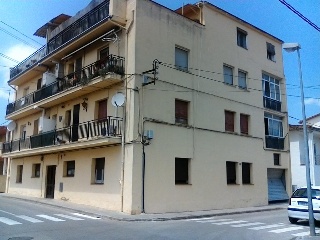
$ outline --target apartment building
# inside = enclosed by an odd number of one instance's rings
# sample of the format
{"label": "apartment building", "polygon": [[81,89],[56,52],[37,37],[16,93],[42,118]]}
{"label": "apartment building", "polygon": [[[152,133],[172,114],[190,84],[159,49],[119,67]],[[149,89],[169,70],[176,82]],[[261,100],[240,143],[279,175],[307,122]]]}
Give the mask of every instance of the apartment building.
{"label": "apartment building", "polygon": [[10,159],[10,171],[8,192],[46,198],[54,198],[134,214],[172,212],[217,209],[267,205],[269,201],[287,199],[291,189],[286,92],[282,58],[281,40],[217,7],[207,2],[186,5],[182,8],[173,11],[150,0],[93,0],[88,6],[72,17],[62,14],[49,21],[36,31],[35,35],[47,38],[47,44],[11,70],[9,84],[17,89],[16,101],[8,104],[6,118],[11,120],[10,139],[3,144],[4,156]]}
{"label": "apartment building", "polygon": [[[303,126],[301,125],[289,125],[290,137],[290,150],[291,164],[292,186],[293,190],[307,185],[306,180],[306,154],[304,141]],[[310,180],[312,185],[319,186],[320,184],[320,114],[317,114],[306,119],[307,123],[308,145],[309,160],[310,168]]]}

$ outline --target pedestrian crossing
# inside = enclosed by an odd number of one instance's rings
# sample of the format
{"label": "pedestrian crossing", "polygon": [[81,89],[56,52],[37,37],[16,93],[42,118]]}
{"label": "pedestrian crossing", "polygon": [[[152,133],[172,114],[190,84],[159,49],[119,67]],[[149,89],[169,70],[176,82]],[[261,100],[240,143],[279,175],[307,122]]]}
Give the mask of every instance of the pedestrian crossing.
{"label": "pedestrian crossing", "polygon": [[85,214],[77,213],[71,213],[69,214],[53,214],[51,215],[41,214],[33,216],[19,215],[15,215],[11,214],[10,217],[0,217],[0,225],[3,224],[11,226],[16,225],[18,225],[26,223],[42,223],[47,221],[50,222],[59,222],[72,221],[76,221],[89,220],[87,219],[93,220],[97,220],[101,219],[100,217],[90,216]]}
{"label": "pedestrian crossing", "polygon": [[[238,220],[227,218],[211,217],[208,217],[204,218],[197,218],[187,219],[184,221],[193,222],[204,224],[210,224],[220,226],[225,225],[229,226],[233,228],[246,228],[250,230],[257,231],[264,231],[275,234],[288,233],[296,237],[299,237],[306,236],[310,234],[309,228],[305,226],[288,224],[282,223],[277,223],[269,224],[261,222],[252,222],[244,220]],[[320,229],[316,229],[316,233],[320,233]]]}

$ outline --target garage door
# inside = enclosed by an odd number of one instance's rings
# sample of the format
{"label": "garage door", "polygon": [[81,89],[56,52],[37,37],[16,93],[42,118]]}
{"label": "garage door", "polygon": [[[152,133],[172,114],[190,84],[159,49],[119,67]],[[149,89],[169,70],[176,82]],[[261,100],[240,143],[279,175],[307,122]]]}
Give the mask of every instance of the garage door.
{"label": "garage door", "polygon": [[269,202],[276,201],[286,200],[290,198],[289,197],[286,191],[285,182],[285,171],[281,169],[268,169],[268,200]]}

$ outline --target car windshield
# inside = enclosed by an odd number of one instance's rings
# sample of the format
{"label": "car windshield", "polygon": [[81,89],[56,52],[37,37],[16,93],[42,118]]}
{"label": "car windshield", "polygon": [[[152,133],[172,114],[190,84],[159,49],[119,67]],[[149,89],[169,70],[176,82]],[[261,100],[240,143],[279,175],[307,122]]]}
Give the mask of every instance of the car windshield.
{"label": "car windshield", "polygon": [[[293,193],[292,197],[297,198],[307,198],[307,190],[306,188],[302,188],[297,190]],[[320,190],[316,189],[312,189],[312,198],[320,197]]]}

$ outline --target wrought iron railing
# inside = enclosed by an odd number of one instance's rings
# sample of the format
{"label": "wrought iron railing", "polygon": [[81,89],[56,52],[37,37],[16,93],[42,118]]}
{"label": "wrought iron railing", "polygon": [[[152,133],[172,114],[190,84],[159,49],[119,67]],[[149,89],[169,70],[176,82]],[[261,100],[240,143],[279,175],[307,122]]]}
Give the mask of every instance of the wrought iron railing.
{"label": "wrought iron railing", "polygon": [[6,115],[10,114],[22,108],[37,102],[71,88],[87,84],[91,82],[95,78],[99,76],[103,77],[108,73],[115,73],[120,75],[124,74],[125,59],[121,57],[114,55],[109,55],[107,58],[97,61],[83,68],[79,71],[74,72],[69,74],[62,78],[58,78],[58,80],[34,92],[7,105]]}
{"label": "wrought iron railing", "polygon": [[65,29],[55,36],[48,41],[48,43],[39,49],[34,53],[14,67],[10,69],[10,80],[38,63],[47,56],[64,45],[71,42],[74,39],[85,33],[90,29],[105,20],[109,18],[109,0],[105,0],[99,5],[73,23]]}
{"label": "wrought iron railing", "polygon": [[284,138],[277,137],[271,136],[265,136],[266,146],[266,148],[276,149],[283,150],[284,148]]}
{"label": "wrought iron railing", "polygon": [[6,153],[19,151],[27,149],[34,149],[42,147],[67,144],[71,142],[86,141],[90,141],[102,137],[122,137],[122,118],[109,116],[108,118],[102,119],[89,121],[66,127],[45,132],[35,135],[33,135],[24,139],[19,139],[8,142],[3,143],[3,148],[2,153]]}

